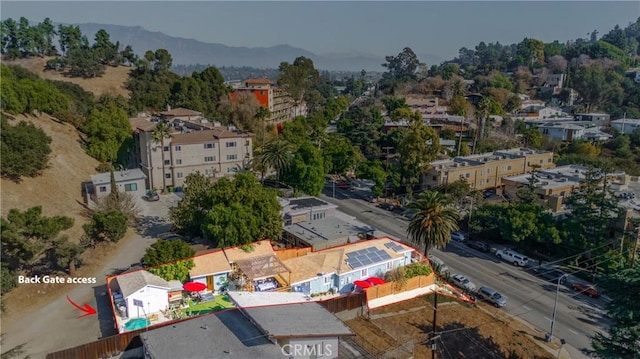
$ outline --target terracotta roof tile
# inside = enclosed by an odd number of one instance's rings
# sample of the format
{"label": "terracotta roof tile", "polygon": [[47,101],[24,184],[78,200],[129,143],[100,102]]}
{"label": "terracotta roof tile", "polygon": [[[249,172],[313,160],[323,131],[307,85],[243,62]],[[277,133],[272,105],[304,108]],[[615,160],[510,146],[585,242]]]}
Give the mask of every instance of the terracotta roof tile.
{"label": "terracotta roof tile", "polygon": [[262,79],[248,79],[244,81],[247,84],[273,84],[273,81],[270,80],[265,78],[260,78]]}
{"label": "terracotta roof tile", "polygon": [[161,115],[166,116],[173,116],[177,117],[188,116],[201,116],[203,112],[200,112],[184,108],[176,108],[166,111],[160,112]]}

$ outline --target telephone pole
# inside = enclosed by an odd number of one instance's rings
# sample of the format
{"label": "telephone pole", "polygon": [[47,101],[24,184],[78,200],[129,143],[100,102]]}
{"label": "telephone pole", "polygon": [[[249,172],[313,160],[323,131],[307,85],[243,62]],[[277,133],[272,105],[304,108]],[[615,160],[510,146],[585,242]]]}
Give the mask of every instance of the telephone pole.
{"label": "telephone pole", "polygon": [[384,190],[385,204],[387,201],[387,183],[389,175],[388,174],[389,151],[389,150],[394,148],[390,146],[382,147],[382,149],[386,151],[385,160],[385,175],[384,186]]}
{"label": "telephone pole", "polygon": [[437,312],[438,294],[436,290],[434,293],[434,299],[433,324],[432,331],[430,341],[431,339],[431,351],[432,355],[431,358],[434,359],[436,358],[436,340],[440,337],[436,335],[437,326],[436,324],[437,316]]}

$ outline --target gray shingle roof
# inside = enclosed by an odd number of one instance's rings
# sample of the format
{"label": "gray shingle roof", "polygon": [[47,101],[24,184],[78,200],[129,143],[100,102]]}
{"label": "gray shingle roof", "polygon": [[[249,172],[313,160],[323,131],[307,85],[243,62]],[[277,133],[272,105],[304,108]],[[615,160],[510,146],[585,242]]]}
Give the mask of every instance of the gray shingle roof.
{"label": "gray shingle roof", "polygon": [[290,338],[348,336],[355,335],[345,324],[319,304],[314,302],[308,303],[302,303],[246,308],[242,309],[263,332],[270,338]]}
{"label": "gray shingle roof", "polygon": [[143,344],[153,359],[199,358],[215,359],[222,358],[226,359],[235,358],[283,358],[281,348],[270,341],[237,309],[225,311],[199,317],[179,323],[156,329],[140,334]]}
{"label": "gray shingle roof", "polygon": [[115,278],[124,297],[127,297],[132,294],[148,285],[169,289],[171,287],[167,281],[145,270],[141,270],[132,272],[120,275]]}
{"label": "gray shingle roof", "polygon": [[[147,178],[145,174],[138,168],[133,169],[129,169],[122,171],[114,171],[114,176],[117,183],[121,183],[133,181]],[[109,184],[111,180],[111,176],[110,172],[106,172],[90,176],[94,185],[98,185]]]}

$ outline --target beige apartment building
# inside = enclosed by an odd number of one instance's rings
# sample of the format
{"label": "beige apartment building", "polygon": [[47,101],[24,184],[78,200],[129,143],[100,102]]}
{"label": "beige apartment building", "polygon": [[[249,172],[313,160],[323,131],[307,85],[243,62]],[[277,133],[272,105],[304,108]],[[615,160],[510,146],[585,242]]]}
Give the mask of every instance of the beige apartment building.
{"label": "beige apartment building", "polygon": [[130,119],[134,133],[135,147],[134,154],[141,169],[147,177],[148,188],[162,190],[170,187],[175,188],[182,187],[187,176],[198,171],[214,180],[226,176],[231,176],[250,165],[253,158],[252,144],[253,134],[245,131],[240,131],[232,127],[224,127],[214,123],[208,123],[200,117],[190,121],[184,119],[168,122],[173,131],[171,138],[164,139],[164,143],[154,142],[152,138],[153,131],[161,119],[153,117],[139,117]]}
{"label": "beige apartment building", "polygon": [[428,171],[423,177],[423,189],[429,189],[450,184],[460,180],[466,181],[473,188],[479,190],[501,187],[503,177],[529,173],[533,168],[545,169],[555,167],[553,160],[553,152],[524,148],[513,148],[504,150],[437,161],[432,162]]}

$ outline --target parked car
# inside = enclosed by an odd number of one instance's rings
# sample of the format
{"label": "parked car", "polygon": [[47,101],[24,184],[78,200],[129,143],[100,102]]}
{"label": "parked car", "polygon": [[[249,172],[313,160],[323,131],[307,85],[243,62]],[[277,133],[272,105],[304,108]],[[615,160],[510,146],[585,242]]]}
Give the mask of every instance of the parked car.
{"label": "parked car", "polygon": [[472,292],[476,290],[476,285],[472,282],[466,277],[465,276],[458,274],[454,274],[451,279],[454,285]]}
{"label": "parked car", "polygon": [[146,196],[142,197],[147,201],[151,202],[155,201],[159,201],[160,199],[160,197],[158,193],[156,192],[151,192],[146,195]]}
{"label": "parked car", "polygon": [[496,256],[497,258],[513,264],[515,266],[527,266],[528,262],[528,257],[515,251],[506,249],[496,251]]}
{"label": "parked car", "polygon": [[451,240],[453,240],[459,242],[463,242],[466,240],[466,236],[463,232],[459,231],[456,231],[451,233]]}
{"label": "parked car", "polygon": [[385,210],[391,211],[396,207],[392,204],[387,202],[384,202],[377,205],[378,207]]}
{"label": "parked car", "polygon": [[498,308],[503,307],[506,305],[507,298],[502,295],[493,289],[492,288],[483,286],[477,291],[477,295],[478,299],[487,301],[491,303]]}
{"label": "parked car", "polygon": [[434,268],[435,271],[442,276],[446,276],[450,274],[450,271],[447,265],[439,258],[429,254],[428,258]]}
{"label": "parked car", "polygon": [[597,298],[600,296],[600,292],[592,285],[588,284],[575,283],[571,285],[573,289],[580,292],[581,293],[593,298]]}
{"label": "parked car", "polygon": [[466,242],[468,246],[477,250],[484,252],[489,252],[490,249],[488,244],[484,242],[480,241],[470,241]]}
{"label": "parked car", "polygon": [[341,181],[337,182],[336,186],[341,189],[347,189],[347,190],[351,189],[351,188],[350,184],[344,181]]}
{"label": "parked car", "polygon": [[404,211],[402,215],[405,219],[409,220],[413,220],[413,219],[416,215],[416,214],[415,210],[411,209],[408,209]]}

